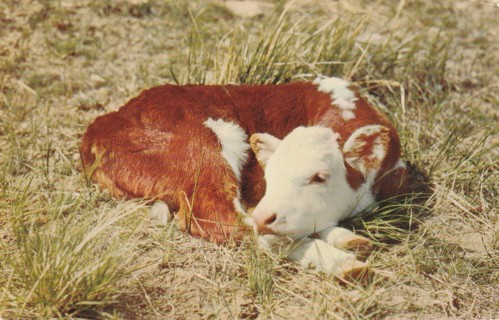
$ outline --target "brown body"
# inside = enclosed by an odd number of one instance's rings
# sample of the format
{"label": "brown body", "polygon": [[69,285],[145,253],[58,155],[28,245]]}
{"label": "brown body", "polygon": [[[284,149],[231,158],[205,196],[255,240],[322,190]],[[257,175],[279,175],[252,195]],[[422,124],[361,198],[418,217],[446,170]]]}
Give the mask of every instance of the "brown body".
{"label": "brown body", "polygon": [[[89,125],[80,148],[86,174],[116,197],[157,199],[164,200],[172,210],[179,210],[183,222],[182,227],[192,234],[219,242],[235,235],[234,230],[238,222],[239,213],[234,206],[234,199],[239,198],[246,207],[254,207],[264,195],[265,187],[262,170],[251,151],[239,182],[221,152],[221,144],[214,132],[202,124],[209,118],[220,119],[237,124],[249,135],[259,132],[265,132],[282,139],[296,127],[318,125],[329,127],[340,135],[339,142],[341,146],[355,130],[366,125],[378,124],[388,128],[389,145],[387,155],[381,165],[374,191],[377,201],[393,197],[407,190],[405,168],[393,169],[400,156],[400,143],[396,131],[390,122],[359,96],[354,111],[355,119],[345,120],[341,115],[341,110],[333,106],[331,96],[318,90],[314,84],[300,82],[283,85],[229,85],[221,86],[189,85],[185,86],[165,85],[146,90],[117,111],[99,117]],[[347,181],[355,189],[365,181],[363,175],[347,165]]]}

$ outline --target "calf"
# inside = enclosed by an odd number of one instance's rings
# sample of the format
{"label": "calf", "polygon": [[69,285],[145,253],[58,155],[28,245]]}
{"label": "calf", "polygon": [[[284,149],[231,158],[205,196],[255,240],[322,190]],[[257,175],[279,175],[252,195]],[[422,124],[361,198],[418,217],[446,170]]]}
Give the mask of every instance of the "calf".
{"label": "calf", "polygon": [[[187,85],[183,86],[165,85],[146,90],[117,111],[99,117],[90,124],[83,138],[81,153],[85,174],[116,197],[161,200],[167,204],[164,211],[178,211],[181,228],[189,233],[218,243],[239,238],[252,229],[258,234],[260,243],[267,246],[287,242],[295,244],[289,257],[309,267],[340,275],[353,274],[366,268],[365,264],[356,260],[355,255],[344,251],[369,246],[368,240],[336,226],[339,221],[367,209],[377,201],[393,197],[407,191],[406,167],[400,159],[400,142],[396,131],[388,119],[373,108],[361,97],[351,90],[348,81],[336,78],[318,78],[313,83],[301,82],[279,85]],[[249,215],[247,208],[255,208]]]}

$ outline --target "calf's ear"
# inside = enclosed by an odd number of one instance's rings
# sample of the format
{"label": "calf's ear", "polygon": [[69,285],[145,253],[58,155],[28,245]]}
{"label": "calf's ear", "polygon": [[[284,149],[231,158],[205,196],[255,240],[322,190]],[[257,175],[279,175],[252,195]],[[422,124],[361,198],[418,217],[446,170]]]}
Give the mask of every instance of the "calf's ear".
{"label": "calf's ear", "polygon": [[343,147],[343,153],[345,161],[352,167],[360,172],[366,179],[370,173],[378,171],[381,167],[383,161],[387,155],[390,144],[389,128],[379,125],[368,125],[358,129],[348,138]]}
{"label": "calf's ear", "polygon": [[251,148],[255,154],[257,161],[264,170],[268,160],[275,151],[279,144],[280,144],[281,140],[269,134],[265,133],[256,133],[250,136],[250,144]]}

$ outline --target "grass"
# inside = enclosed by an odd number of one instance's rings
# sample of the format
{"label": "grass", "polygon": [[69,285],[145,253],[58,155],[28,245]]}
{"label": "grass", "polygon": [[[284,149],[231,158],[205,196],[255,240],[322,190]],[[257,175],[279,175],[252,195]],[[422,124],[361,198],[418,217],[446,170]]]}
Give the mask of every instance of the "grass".
{"label": "grass", "polygon": [[[495,20],[498,8],[479,1],[438,3],[424,0],[409,1],[345,2],[268,1],[270,8],[262,15],[243,20],[217,1],[88,1],[79,2],[41,1],[34,3],[1,2],[0,12],[0,74],[0,257],[0,318],[238,318],[375,319],[388,318],[496,318],[499,292],[498,163],[499,45]],[[165,228],[153,225],[142,202],[113,200],[103,191],[89,184],[80,170],[78,146],[87,124],[96,116],[116,109],[145,88],[164,83],[281,83],[312,79],[318,74],[346,77],[395,123],[400,133],[405,158],[422,170],[414,176],[414,181],[421,181],[423,174],[431,178],[432,196],[412,202],[389,203],[360,218],[344,224],[371,238],[378,248],[368,261],[376,271],[369,284],[339,284],[333,277],[306,273],[295,265],[260,253],[250,241],[239,246],[219,246],[192,238],[176,230],[177,221]]]}
{"label": "grass", "polygon": [[274,279],[275,265],[275,260],[259,250],[257,247],[249,246],[247,253],[248,254],[246,268],[249,288],[255,297],[258,303],[264,306],[272,305]]}

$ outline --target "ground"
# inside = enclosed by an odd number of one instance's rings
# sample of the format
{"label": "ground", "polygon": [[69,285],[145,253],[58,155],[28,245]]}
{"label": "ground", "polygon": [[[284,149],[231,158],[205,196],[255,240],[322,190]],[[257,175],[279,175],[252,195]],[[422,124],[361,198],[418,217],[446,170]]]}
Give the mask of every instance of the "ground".
{"label": "ground", "polygon": [[[252,9],[234,10],[234,3],[214,0],[20,1],[7,0],[0,4],[0,257],[0,318],[48,318],[191,319],[222,318],[386,319],[499,318],[499,222],[498,209],[499,129],[499,8],[496,1],[432,1],[428,0],[334,1],[251,1]],[[249,240],[241,246],[220,246],[187,236],[176,229],[176,221],[163,228],[150,219],[145,202],[116,200],[87,181],[81,170],[78,146],[87,124],[97,116],[116,109],[146,88],[165,83],[279,83],[312,79],[318,74],[347,78],[396,124],[402,138],[404,157],[432,180],[430,199],[381,207],[361,220],[344,222],[376,243],[376,251],[368,260],[375,272],[369,282],[342,284],[329,275],[308,273],[294,264],[260,252]]]}

